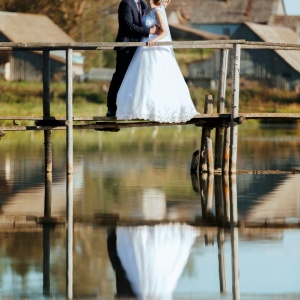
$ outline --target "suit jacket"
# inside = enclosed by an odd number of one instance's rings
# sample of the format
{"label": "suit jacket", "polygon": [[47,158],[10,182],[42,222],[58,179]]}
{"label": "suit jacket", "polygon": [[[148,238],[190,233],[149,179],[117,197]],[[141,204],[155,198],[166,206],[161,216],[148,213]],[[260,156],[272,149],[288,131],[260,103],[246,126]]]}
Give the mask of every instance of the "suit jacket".
{"label": "suit jacket", "polygon": [[[150,28],[144,28],[140,23],[137,6],[134,0],[122,0],[119,6],[118,12],[118,16],[119,26],[116,42],[138,42],[143,37],[148,37],[150,32]],[[143,14],[147,8],[145,2],[141,1],[141,7]],[[118,47],[115,49],[120,50],[125,49],[125,47]],[[135,48],[130,47],[133,49]]]}

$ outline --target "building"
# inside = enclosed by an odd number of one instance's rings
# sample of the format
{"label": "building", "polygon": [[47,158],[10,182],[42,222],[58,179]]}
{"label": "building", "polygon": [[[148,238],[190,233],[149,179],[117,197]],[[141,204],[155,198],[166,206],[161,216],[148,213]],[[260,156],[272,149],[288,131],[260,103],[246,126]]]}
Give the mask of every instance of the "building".
{"label": "building", "polygon": [[[0,42],[25,42],[29,43],[36,42],[47,43],[51,42],[56,43],[72,43],[75,41],[70,37],[45,15],[41,15],[22,13],[15,13],[0,11]],[[10,81],[42,81],[42,51],[0,51],[0,77]],[[65,75],[66,54],[65,51],[50,51],[50,70],[52,78],[58,80]],[[79,77],[83,75],[83,58],[80,52],[74,50],[73,65],[74,78]]]}
{"label": "building", "polygon": [[[241,61],[240,74],[244,79],[257,80],[267,86],[282,89],[298,89],[300,85],[300,58],[299,51],[295,50],[275,50],[269,49],[259,50],[243,49],[241,52]],[[262,42],[272,42],[296,44],[298,39],[297,33],[288,27],[263,25],[246,22],[235,32],[232,38],[237,40],[244,39],[247,41]],[[207,60],[193,63],[189,66],[189,79],[197,85],[207,87],[215,87],[218,79],[219,61],[219,51],[216,51],[212,57]],[[230,75],[231,68],[229,64],[228,71],[228,75]]]}
{"label": "building", "polygon": [[245,22],[250,22],[260,24],[268,24],[270,17],[274,15],[279,16],[285,16],[286,14],[283,0],[190,0],[186,1],[181,1],[177,3],[173,3],[167,8],[168,18],[171,25],[177,23],[189,25],[196,29],[220,35],[230,36]]}

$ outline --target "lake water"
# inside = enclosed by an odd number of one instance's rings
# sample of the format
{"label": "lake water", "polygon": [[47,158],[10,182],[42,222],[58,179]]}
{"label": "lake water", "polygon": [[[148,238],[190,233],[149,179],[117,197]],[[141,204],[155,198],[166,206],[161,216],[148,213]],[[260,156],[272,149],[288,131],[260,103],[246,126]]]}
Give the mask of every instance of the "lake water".
{"label": "lake water", "polygon": [[[244,172],[228,179],[218,175],[208,177],[190,174],[190,166],[193,152],[200,147],[201,128],[190,126],[181,127],[123,129],[117,133],[89,131],[74,131],[74,201],[73,296],[77,299],[134,299],[140,295],[148,294],[148,300],[192,299],[300,299],[300,174],[282,171],[300,170],[300,131],[296,128],[260,128],[243,125],[239,127],[238,160],[237,169],[258,172]],[[53,226],[36,225],[36,217],[43,217],[45,194],[43,132],[7,132],[0,145],[0,299],[66,299],[68,286],[66,276],[67,233],[64,223]],[[53,131],[53,173],[51,215],[58,218],[66,217],[66,170],[65,131]],[[230,211],[228,194],[236,195],[239,224],[239,229],[230,228]],[[259,170],[280,170],[276,173],[262,174]]]}

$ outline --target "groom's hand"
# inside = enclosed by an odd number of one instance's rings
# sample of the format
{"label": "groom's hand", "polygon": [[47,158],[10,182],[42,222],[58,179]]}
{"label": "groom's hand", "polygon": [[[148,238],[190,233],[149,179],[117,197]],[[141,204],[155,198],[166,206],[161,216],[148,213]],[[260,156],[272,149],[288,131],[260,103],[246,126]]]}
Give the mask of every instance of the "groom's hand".
{"label": "groom's hand", "polygon": [[162,31],[161,27],[157,26],[156,25],[156,30],[155,34],[159,35],[163,32]]}
{"label": "groom's hand", "polygon": [[156,25],[150,28],[150,34],[157,34],[157,35],[161,34],[162,30],[159,26]]}

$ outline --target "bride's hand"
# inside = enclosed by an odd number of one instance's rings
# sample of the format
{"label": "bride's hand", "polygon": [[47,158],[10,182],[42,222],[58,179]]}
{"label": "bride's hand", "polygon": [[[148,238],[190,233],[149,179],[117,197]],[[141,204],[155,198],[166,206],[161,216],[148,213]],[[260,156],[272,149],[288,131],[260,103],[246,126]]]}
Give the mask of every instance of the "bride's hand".
{"label": "bride's hand", "polygon": [[155,45],[156,41],[156,39],[151,39],[153,40],[149,40],[148,43],[148,47],[151,47]]}

